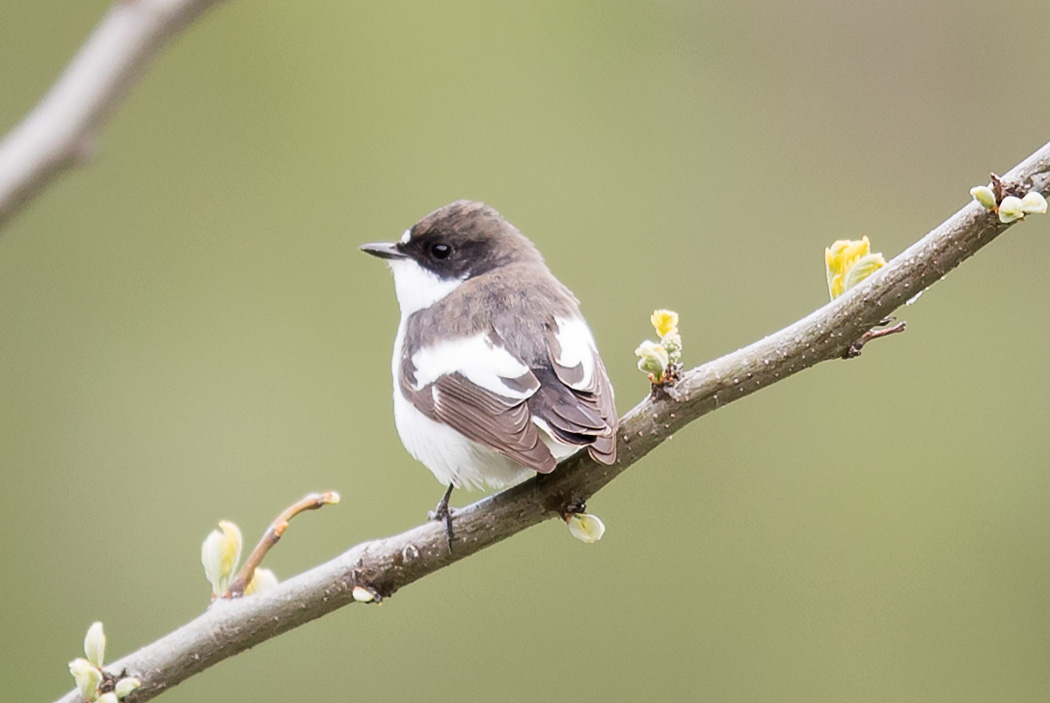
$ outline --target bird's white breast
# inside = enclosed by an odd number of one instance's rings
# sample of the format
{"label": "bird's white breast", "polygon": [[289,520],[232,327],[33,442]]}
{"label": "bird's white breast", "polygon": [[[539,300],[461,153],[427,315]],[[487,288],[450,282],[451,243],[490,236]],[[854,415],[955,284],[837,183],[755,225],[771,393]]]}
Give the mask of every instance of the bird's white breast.
{"label": "bird's white breast", "polygon": [[517,483],[532,475],[533,471],[510,460],[501,454],[469,439],[450,427],[432,420],[421,413],[403,395],[395,386],[394,393],[395,423],[400,437],[407,451],[429,469],[441,484],[470,489],[486,487],[499,488]]}
{"label": "bird's white breast", "polygon": [[[487,486],[497,488],[517,483],[533,475],[534,471],[509,459],[500,453],[470,439],[448,426],[430,419],[414,407],[401,391],[398,380],[408,318],[414,313],[429,306],[450,294],[463,282],[459,279],[445,280],[408,259],[390,261],[401,317],[393,352],[392,365],[395,424],[406,450],[429,469],[442,484],[471,489]],[[529,369],[505,349],[494,345],[484,334],[472,337],[448,340],[420,348],[411,359],[416,369],[417,388],[421,388],[443,375],[459,372],[475,384],[509,398],[525,399],[530,393],[512,389],[500,380],[522,376]],[[583,362],[585,382],[589,384],[593,374],[593,339],[585,322],[578,318],[558,320],[557,338],[562,349],[558,362],[570,367]],[[544,422],[533,418],[540,431],[540,437],[558,461],[578,451],[579,447],[566,445],[553,439]]]}
{"label": "bird's white breast", "polygon": [[[398,379],[407,320],[407,316],[403,316],[396,337],[392,361],[393,393],[395,424],[402,442],[409,454],[426,466],[442,484],[469,489],[487,487],[499,488],[519,482],[529,477],[533,472],[491,449],[469,439],[447,425],[432,420],[416,409],[402,393]],[[429,374],[435,374],[428,382],[443,374],[434,366],[425,370]],[[427,350],[425,347],[416,357],[422,353],[425,360]],[[428,364],[437,361],[432,354]]]}

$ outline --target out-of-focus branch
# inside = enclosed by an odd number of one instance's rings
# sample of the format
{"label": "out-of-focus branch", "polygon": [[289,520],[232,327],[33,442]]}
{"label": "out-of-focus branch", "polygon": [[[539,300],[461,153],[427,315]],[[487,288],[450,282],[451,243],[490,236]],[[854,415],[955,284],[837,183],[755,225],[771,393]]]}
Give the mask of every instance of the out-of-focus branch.
{"label": "out-of-focus branch", "polygon": [[[396,536],[360,544],[336,558],[260,594],[230,601],[221,600],[197,619],[108,667],[139,678],[143,684],[128,700],[132,703],[148,700],[193,675],[248,648],[353,602],[355,585],[387,598],[404,586],[543,521],[563,515],[569,505],[579,505],[685,425],[703,415],[823,361],[842,358],[853,344],[890,314],[1008,229],[995,215],[973,201],[858,286],[807,317],[751,345],[686,372],[671,392],[657,389],[622,418],[615,465],[601,465],[580,454],[563,462],[552,474],[537,477],[457,511],[454,517],[455,551],[448,551],[444,523],[430,522]],[[1021,183],[1025,190],[1047,191],[1050,184],[1050,147],[1048,143],[1003,178]],[[61,703],[78,703],[78,694],[72,691]]]}
{"label": "out-of-focus branch", "polygon": [[39,192],[67,168],[85,160],[92,153],[101,126],[118,105],[152,58],[164,45],[166,41],[188,25],[205,10],[221,0],[118,0],[94,31],[47,94],[25,119],[0,142],[0,228]]}

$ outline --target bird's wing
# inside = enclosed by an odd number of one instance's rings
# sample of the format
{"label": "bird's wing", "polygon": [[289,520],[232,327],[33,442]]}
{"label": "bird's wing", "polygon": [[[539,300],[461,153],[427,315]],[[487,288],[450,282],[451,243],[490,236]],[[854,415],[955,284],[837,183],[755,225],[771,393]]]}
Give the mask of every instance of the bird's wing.
{"label": "bird's wing", "polygon": [[541,384],[537,392],[529,399],[528,404],[534,418],[544,423],[556,439],[570,445],[586,446],[592,458],[606,465],[615,462],[617,418],[612,387],[605,368],[588,327],[581,317],[556,318],[553,325],[547,325],[546,340],[550,369],[533,369]]}
{"label": "bird's wing", "polygon": [[586,323],[580,318],[556,319],[545,328],[545,358],[529,366],[509,350],[495,332],[447,340],[402,357],[399,378],[401,392],[423,415],[449,426],[470,439],[492,449],[540,473],[550,473],[558,462],[541,437],[538,426],[559,443],[571,446],[586,446],[593,459],[609,465],[615,461],[617,418],[611,385]]}
{"label": "bird's wing", "polygon": [[470,439],[494,450],[540,473],[550,473],[558,463],[542,441],[526,401],[540,389],[540,383],[529,367],[506,349],[494,335],[479,334],[441,342],[402,357],[399,376],[400,391],[417,409],[432,420],[448,425]]}

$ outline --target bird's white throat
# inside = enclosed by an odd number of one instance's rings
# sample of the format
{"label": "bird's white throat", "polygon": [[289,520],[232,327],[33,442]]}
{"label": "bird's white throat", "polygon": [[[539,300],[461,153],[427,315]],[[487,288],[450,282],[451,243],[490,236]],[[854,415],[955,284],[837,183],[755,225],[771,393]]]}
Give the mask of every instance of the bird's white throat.
{"label": "bird's white throat", "polygon": [[463,281],[459,279],[442,279],[436,274],[424,268],[411,259],[396,259],[388,261],[394,277],[396,295],[403,319],[445,297],[457,288]]}

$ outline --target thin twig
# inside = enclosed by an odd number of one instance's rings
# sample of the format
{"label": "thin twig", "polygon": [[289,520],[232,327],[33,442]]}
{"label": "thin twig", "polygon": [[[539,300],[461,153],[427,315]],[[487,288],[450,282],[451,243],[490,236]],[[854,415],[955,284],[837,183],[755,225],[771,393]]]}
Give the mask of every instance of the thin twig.
{"label": "thin twig", "polygon": [[116,2],[75,56],[47,94],[17,127],[0,142],[0,227],[67,168],[84,161],[94,153],[99,130],[143,72],[150,59],[155,56],[167,41],[219,0],[125,0]]}
{"label": "thin twig", "polygon": [[[360,544],[336,558],[252,597],[220,601],[198,618],[113,664],[116,669],[125,668],[144,683],[128,703],[146,701],[222,660],[355,601],[354,587],[387,598],[403,587],[543,521],[561,516],[574,505],[579,505],[684,426],[703,415],[823,361],[840,358],[853,343],[893,311],[931,285],[1007,229],[994,214],[973,201],[859,285],[803,319],[755,343],[684,373],[675,387],[675,396],[654,392],[622,418],[615,464],[606,467],[581,454],[564,461],[552,474],[537,477],[455,512],[456,551],[447,550],[444,524],[428,523],[396,536]],[[1045,193],[1050,183],[1050,148],[1047,144],[1004,177]],[[61,699],[62,703],[78,703],[75,690]]]}
{"label": "thin twig", "polygon": [[339,494],[333,491],[310,494],[285,509],[270,525],[239,571],[232,578],[224,598],[238,598],[242,596],[266,554],[281,538],[291,519],[302,512],[319,509],[325,505],[338,503],[340,499]]}
{"label": "thin twig", "polygon": [[843,355],[843,359],[850,359],[855,358],[861,355],[863,347],[872,340],[906,331],[907,325],[906,321],[901,321],[895,324],[892,324],[895,318],[889,317],[880,322],[876,327],[864,333],[846,349]]}

